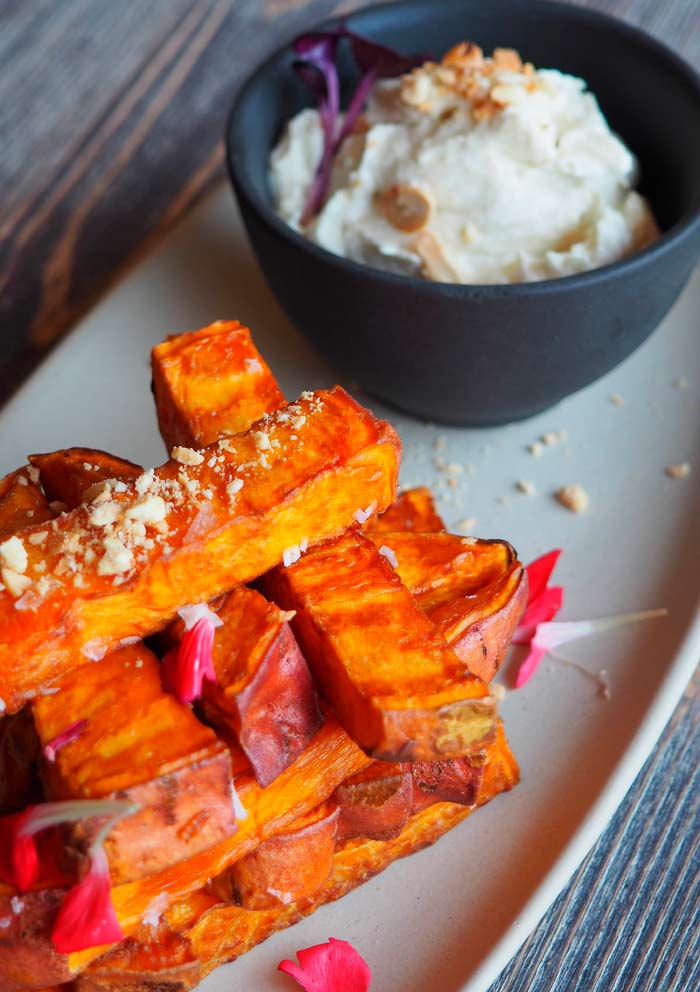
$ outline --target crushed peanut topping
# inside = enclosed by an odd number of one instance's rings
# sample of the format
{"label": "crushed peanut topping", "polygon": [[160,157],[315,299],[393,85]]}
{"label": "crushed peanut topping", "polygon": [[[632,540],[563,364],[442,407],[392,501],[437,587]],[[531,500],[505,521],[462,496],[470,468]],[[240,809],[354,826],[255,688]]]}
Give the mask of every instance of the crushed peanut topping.
{"label": "crushed peanut topping", "polygon": [[189,465],[199,465],[204,461],[204,457],[202,453],[194,449],[180,446],[177,446],[172,449],[171,455],[172,459],[182,464]]}
{"label": "crushed peanut topping", "polygon": [[20,597],[32,584],[32,580],[28,577],[8,567],[0,567],[0,578],[4,586],[13,597]]}
{"label": "crushed peanut topping", "polygon": [[27,567],[28,559],[26,550],[20,538],[16,536],[12,536],[0,544],[0,566],[21,574],[25,572]]}

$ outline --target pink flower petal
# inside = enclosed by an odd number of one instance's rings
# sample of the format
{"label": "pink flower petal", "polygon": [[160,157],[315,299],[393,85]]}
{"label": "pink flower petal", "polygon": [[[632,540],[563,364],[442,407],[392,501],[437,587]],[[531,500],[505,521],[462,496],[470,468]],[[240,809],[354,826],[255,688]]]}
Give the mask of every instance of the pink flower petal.
{"label": "pink flower petal", "polygon": [[51,763],[55,762],[57,752],[68,744],[78,739],[88,726],[87,721],[83,719],[72,724],[45,745],[43,752],[44,757]]}
{"label": "pink flower petal", "polygon": [[535,560],[526,567],[526,571],[528,576],[529,588],[528,606],[538,599],[544,592],[550,577],[562,552],[561,549],[555,549]]}
{"label": "pink flower petal", "polygon": [[164,688],[175,695],[182,703],[189,704],[201,697],[204,678],[216,683],[216,675],[214,670],[212,656],[215,628],[214,623],[206,616],[201,616],[190,628],[186,630],[179,645],[167,652],[163,659],[161,675]]}
{"label": "pink flower petal", "polygon": [[316,945],[296,952],[300,964],[288,960],[280,962],[278,969],[294,978],[306,992],[367,992],[370,984],[371,974],[369,967],[352,945],[346,941],[330,938],[329,943]]}
{"label": "pink flower petal", "polygon": [[51,937],[54,948],[61,954],[67,954],[106,944],[120,941],[124,937],[111,900],[110,879],[107,858],[103,848],[99,847],[92,855],[90,868],[86,876],[68,891],[56,918]]}
{"label": "pink flower petal", "polygon": [[545,589],[534,602],[528,604],[514,635],[511,643],[518,644],[528,644],[534,635],[537,624],[551,620],[561,609],[563,602],[563,587],[553,586]]}
{"label": "pink flower petal", "polygon": [[32,888],[39,876],[39,861],[35,842],[32,836],[20,830],[26,825],[31,815],[33,806],[20,813],[0,818],[0,879],[24,892]]}
{"label": "pink flower petal", "polygon": [[624,614],[591,620],[563,622],[542,622],[537,625],[535,634],[531,641],[531,650],[521,665],[516,676],[515,688],[520,688],[533,676],[543,657],[552,649],[569,642],[592,634],[628,624],[667,615],[665,608]]}

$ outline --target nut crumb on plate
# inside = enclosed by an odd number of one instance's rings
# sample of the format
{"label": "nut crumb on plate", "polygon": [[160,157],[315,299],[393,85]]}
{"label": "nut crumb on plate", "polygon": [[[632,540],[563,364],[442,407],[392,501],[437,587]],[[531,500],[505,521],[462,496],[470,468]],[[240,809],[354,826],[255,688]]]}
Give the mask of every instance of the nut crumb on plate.
{"label": "nut crumb on plate", "polygon": [[676,479],[684,479],[691,473],[691,465],[687,462],[673,464],[668,465],[665,470],[665,474],[671,478]]}
{"label": "nut crumb on plate", "polygon": [[556,491],[555,496],[559,503],[571,512],[578,513],[586,511],[590,502],[590,496],[580,484],[570,484],[560,488]]}
{"label": "nut crumb on plate", "polygon": [[535,487],[533,483],[527,480],[518,480],[515,484],[515,488],[520,492],[526,495],[533,495],[535,492]]}

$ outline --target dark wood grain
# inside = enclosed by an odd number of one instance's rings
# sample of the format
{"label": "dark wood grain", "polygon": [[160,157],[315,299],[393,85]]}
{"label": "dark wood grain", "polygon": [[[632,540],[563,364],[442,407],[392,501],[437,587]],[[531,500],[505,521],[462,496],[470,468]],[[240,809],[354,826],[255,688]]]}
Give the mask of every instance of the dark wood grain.
{"label": "dark wood grain", "polygon": [[[225,116],[239,81],[268,51],[315,19],[362,4],[327,0],[63,0],[0,0],[0,321],[0,402],[4,401],[45,353],[131,264],[136,262],[221,179],[223,168],[221,137]],[[700,985],[700,674],[691,685],[658,746],[607,831],[543,921],[493,987],[492,992],[623,992],[697,992]],[[700,66],[700,6],[697,0],[580,0],[584,5],[613,13],[647,29]]]}

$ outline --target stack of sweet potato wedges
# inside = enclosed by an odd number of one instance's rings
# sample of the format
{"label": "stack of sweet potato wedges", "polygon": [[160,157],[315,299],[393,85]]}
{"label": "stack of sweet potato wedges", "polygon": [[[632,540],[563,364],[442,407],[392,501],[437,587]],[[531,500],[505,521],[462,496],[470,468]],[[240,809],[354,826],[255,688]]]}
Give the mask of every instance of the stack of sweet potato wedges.
{"label": "stack of sweet potato wedges", "polygon": [[[66,985],[87,992],[109,989],[191,989],[211,970],[367,880],[395,860],[431,843],[475,809],[516,783],[519,775],[488,685],[498,669],[527,598],[526,575],[509,544],[448,535],[425,488],[396,493],[401,443],[392,428],[363,409],[338,387],[287,403],[246,328],[235,322],[222,322],[167,340],[153,351],[153,382],[159,426],[171,459],[150,471],[110,454],[80,447],[36,456],[0,483],[0,817],[44,801],[117,798],[131,800],[139,808],[113,827],[106,839],[112,902],[125,938],[119,943],[59,953],[51,943],[52,923],[99,825],[89,818],[63,830],[61,855],[27,893],[0,882],[0,992]],[[164,688],[161,657],[183,637],[182,606],[207,603],[218,619],[212,652],[214,672],[191,707]],[[81,729],[49,758],[47,749],[78,721]],[[234,786],[246,815],[231,804]]]}

